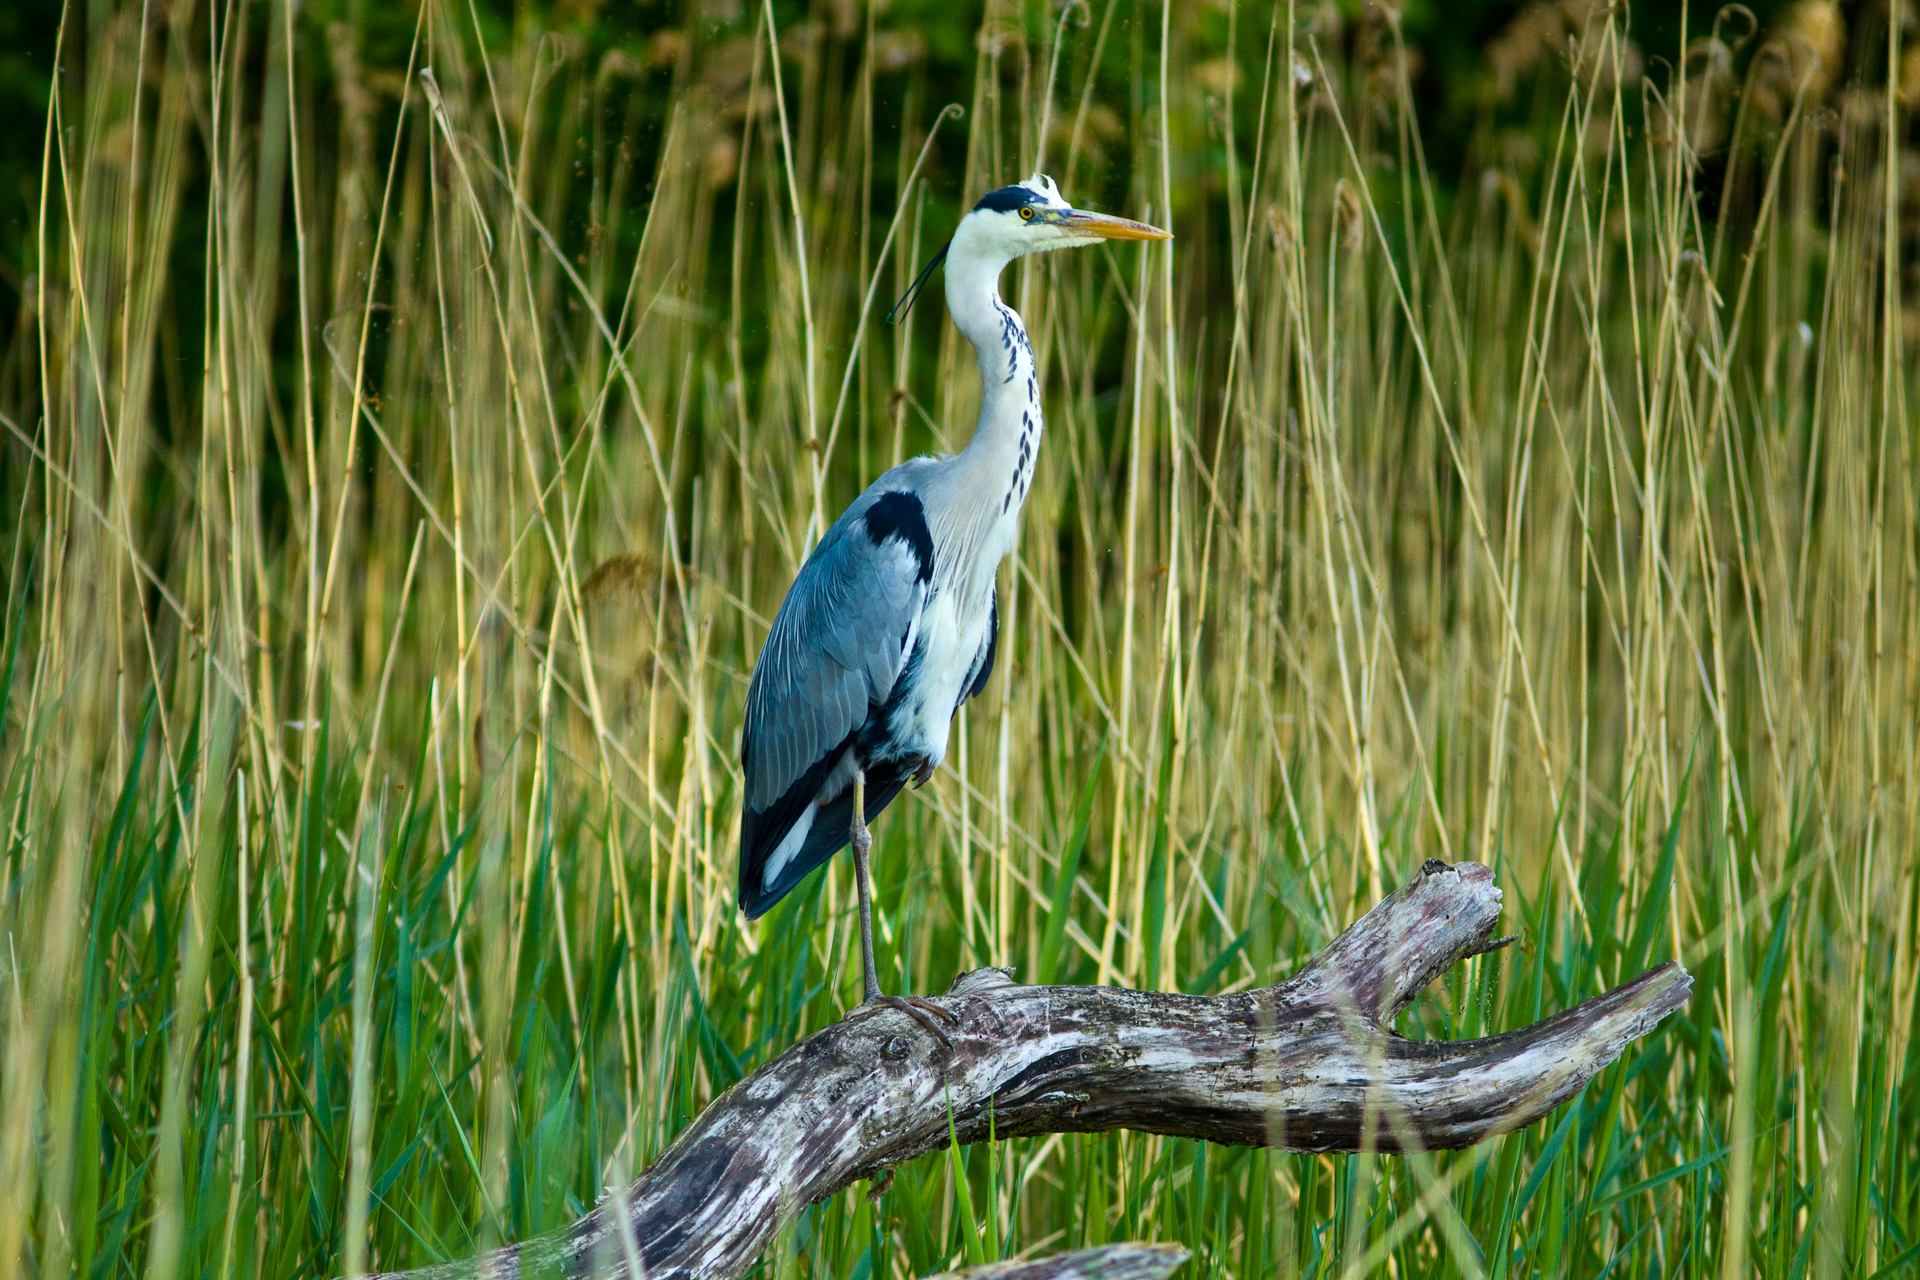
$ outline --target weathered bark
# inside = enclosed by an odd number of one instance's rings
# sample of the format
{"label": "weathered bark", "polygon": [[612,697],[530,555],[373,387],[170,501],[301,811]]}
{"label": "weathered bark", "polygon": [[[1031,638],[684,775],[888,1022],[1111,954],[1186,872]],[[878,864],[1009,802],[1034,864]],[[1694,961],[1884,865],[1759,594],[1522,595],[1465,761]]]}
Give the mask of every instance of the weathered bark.
{"label": "weathered bark", "polygon": [[1483,865],[1433,863],[1348,929],[1295,976],[1274,987],[1211,998],[1107,988],[1019,986],[999,969],[963,974],[940,1001],[960,1017],[949,1049],[891,1009],[861,1009],[782,1054],[717,1099],[647,1171],[569,1228],[462,1263],[411,1273],[417,1280],[464,1275],[631,1276],[643,1265],[647,1280],[730,1280],[741,1275],[799,1209],[947,1143],[950,1123],[962,1142],[1047,1133],[1127,1129],[1227,1143],[1313,1150],[1460,1148],[1538,1120],[1686,1000],[1692,980],[1671,961],[1613,991],[1520,1031],[1473,1041],[1420,1043],[1394,1034],[1390,1024],[1427,984],[1461,959],[1493,948],[1501,894]]}
{"label": "weathered bark", "polygon": [[1191,1256],[1186,1248],[1171,1244],[1116,1243],[1043,1258],[992,1263],[934,1277],[929,1280],[1162,1280]]}

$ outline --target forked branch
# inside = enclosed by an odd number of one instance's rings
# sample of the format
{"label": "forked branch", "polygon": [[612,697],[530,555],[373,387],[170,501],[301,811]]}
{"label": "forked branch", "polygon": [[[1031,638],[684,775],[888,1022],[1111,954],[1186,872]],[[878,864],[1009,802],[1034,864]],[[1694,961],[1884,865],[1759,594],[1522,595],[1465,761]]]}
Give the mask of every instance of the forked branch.
{"label": "forked branch", "polygon": [[940,1001],[960,1016],[950,1050],[893,1010],[863,1009],[785,1052],[716,1099],[651,1168],[569,1228],[468,1261],[407,1274],[418,1277],[553,1275],[725,1280],[741,1276],[799,1209],[947,1143],[950,1123],[962,1142],[1047,1133],[1126,1129],[1226,1143],[1319,1151],[1461,1148],[1538,1120],[1686,1000],[1692,980],[1676,962],[1663,965],[1606,994],[1520,1031],[1468,1042],[1419,1042],[1396,1035],[1391,1024],[1424,987],[1456,962],[1492,948],[1501,896],[1487,867],[1433,862],[1347,930],[1296,975],[1274,987],[1214,997],[1094,987],[1023,987],[997,969],[963,974]]}

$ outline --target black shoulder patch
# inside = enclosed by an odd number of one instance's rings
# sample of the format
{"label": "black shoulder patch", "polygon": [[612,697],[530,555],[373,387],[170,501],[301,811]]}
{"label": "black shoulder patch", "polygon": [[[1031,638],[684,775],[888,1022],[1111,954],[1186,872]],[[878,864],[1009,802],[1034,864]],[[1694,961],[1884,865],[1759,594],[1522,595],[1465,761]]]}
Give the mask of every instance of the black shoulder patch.
{"label": "black shoulder patch", "polygon": [[890,491],[881,495],[867,510],[862,518],[869,537],[875,546],[881,545],[890,538],[896,538],[906,543],[914,554],[917,565],[917,579],[922,582],[929,582],[933,575],[933,545],[922,502],[915,494],[898,491]]}
{"label": "black shoulder patch", "polygon": [[1006,212],[1013,212],[1024,206],[1044,203],[1042,197],[1026,187],[1013,185],[986,193],[975,205],[973,209]]}

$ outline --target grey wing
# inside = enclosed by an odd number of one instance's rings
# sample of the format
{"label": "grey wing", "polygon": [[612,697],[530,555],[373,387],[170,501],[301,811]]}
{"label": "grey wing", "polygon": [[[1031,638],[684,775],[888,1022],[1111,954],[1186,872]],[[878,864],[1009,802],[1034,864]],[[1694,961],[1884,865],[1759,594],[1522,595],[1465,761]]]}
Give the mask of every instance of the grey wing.
{"label": "grey wing", "polygon": [[[866,722],[872,709],[886,701],[912,650],[932,573],[932,546],[920,501],[913,493],[888,492],[839,520],[802,567],[777,616],[752,676],[742,743],[747,809],[765,816],[800,781],[830,760]],[[776,842],[784,832],[763,831]]]}

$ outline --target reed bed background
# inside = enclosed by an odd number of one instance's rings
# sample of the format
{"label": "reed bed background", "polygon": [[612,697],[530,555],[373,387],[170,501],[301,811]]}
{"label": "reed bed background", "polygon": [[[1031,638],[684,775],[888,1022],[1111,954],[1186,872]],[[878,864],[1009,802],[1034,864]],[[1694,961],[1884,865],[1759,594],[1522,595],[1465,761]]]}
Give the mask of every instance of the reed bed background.
{"label": "reed bed background", "polygon": [[1912,1058],[1920,588],[1910,351],[1920,339],[1920,163],[1907,141],[1920,52],[1885,8],[1798,4],[1759,27],[1737,6],[1654,50],[1605,7],[1527,8],[1487,50],[1486,93],[1436,174],[1413,103],[1420,63],[1391,10],[996,0],[965,14],[923,5],[700,0],[684,12],[105,0],[64,13],[27,276],[0,370],[7,590],[0,709],[5,846],[0,898],[0,1269],[27,1276],[291,1276],[424,1264],[562,1225],[644,1166],[716,1092],[858,1000],[852,885],[839,864],[754,926],[736,914],[737,743],[747,675],[786,584],[827,521],[885,466],[966,441],[978,382],[935,292],[898,328],[879,317],[976,194],[1044,166],[1076,202],[1173,226],[1171,245],[1050,255],[1007,272],[1044,369],[1049,429],[1017,556],[1001,579],[1001,663],[936,779],[877,825],[878,945],[889,990],[937,991],[964,967],[1012,964],[1023,978],[1220,992],[1276,980],[1430,856],[1497,866],[1520,947],[1464,965],[1407,1016],[1408,1035],[1462,1037],[1515,1027],[1675,956],[1698,975],[1692,1005],[1542,1126],[1427,1163],[1230,1150],[1132,1135],[1023,1140],[922,1159],[871,1204],[858,1187],[809,1211],[767,1260],[768,1273],[871,1280],[1127,1237],[1186,1242],[1190,1276],[1895,1276],[1920,1259],[1920,1142]]}

